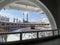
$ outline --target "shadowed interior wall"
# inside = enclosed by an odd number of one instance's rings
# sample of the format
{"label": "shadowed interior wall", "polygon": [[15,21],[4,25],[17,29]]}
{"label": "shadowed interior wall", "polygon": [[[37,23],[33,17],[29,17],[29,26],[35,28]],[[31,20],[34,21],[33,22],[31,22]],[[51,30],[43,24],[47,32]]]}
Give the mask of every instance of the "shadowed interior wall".
{"label": "shadowed interior wall", "polygon": [[[58,19],[57,17],[59,29],[60,29],[60,0],[56,0],[57,4],[58,9],[57,7],[58,11]],[[57,12],[57,11],[56,10],[56,12]]]}

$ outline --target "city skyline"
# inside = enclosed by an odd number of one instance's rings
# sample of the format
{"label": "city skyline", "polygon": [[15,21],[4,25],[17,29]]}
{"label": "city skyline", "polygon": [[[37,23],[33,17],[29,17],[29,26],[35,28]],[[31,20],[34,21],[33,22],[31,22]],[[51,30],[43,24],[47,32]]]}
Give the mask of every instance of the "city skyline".
{"label": "city skyline", "polygon": [[[22,23],[23,21],[23,15],[24,11],[20,10],[15,10],[9,9],[11,10],[5,9],[7,10],[2,9],[0,12],[0,15],[5,16],[10,18],[10,22],[14,21],[13,20],[13,18],[18,18]],[[40,14],[33,12],[28,12],[28,20],[31,22],[36,22],[37,21],[44,20],[45,22],[49,22],[49,21],[46,15],[44,14]]]}

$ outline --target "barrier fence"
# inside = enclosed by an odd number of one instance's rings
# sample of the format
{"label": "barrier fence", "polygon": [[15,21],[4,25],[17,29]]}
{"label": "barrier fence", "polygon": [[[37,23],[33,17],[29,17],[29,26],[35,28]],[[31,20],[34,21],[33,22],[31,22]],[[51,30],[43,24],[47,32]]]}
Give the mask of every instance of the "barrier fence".
{"label": "barrier fence", "polygon": [[8,42],[12,40],[13,41],[21,41],[31,39],[44,38],[44,37],[55,36],[60,35],[60,30],[56,30],[58,29],[54,30],[45,30],[35,31],[31,31],[19,32],[0,32],[0,37],[3,37],[1,38],[0,39],[3,39],[1,40],[0,41],[1,42]]}

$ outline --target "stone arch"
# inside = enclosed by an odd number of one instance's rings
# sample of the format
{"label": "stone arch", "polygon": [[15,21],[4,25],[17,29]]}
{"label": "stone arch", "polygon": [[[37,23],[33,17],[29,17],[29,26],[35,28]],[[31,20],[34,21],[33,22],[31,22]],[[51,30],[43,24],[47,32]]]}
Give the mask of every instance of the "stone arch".
{"label": "stone arch", "polygon": [[[51,13],[48,9],[41,1],[37,0],[28,0],[31,1],[32,2],[41,8],[46,14],[51,24],[52,29],[57,29],[56,23]],[[1,9],[6,5],[15,1],[19,1],[17,0],[6,0],[1,3],[0,4],[0,9]],[[20,0],[23,1],[25,0]],[[27,1],[27,0],[26,0],[26,1]]]}

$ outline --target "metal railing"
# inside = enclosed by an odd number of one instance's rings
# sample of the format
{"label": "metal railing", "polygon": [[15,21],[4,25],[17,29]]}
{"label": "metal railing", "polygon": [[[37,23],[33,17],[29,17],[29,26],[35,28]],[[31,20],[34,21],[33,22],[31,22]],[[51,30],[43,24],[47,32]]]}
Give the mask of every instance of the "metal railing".
{"label": "metal railing", "polygon": [[[57,30],[45,30],[35,31],[31,31],[19,32],[0,32],[0,36],[4,35],[3,36],[3,37],[7,35],[7,36],[10,35],[16,35],[14,36],[19,37],[19,41],[20,41],[31,39],[43,38],[44,37],[55,36],[60,35],[60,30],[56,29]],[[8,41],[2,41],[5,42],[10,42]],[[15,38],[11,37],[9,38],[13,38],[13,39]],[[25,36],[24,37],[24,35],[25,35]],[[28,38],[29,39],[27,39],[27,38]],[[18,40],[17,39],[17,41],[18,41]]]}

